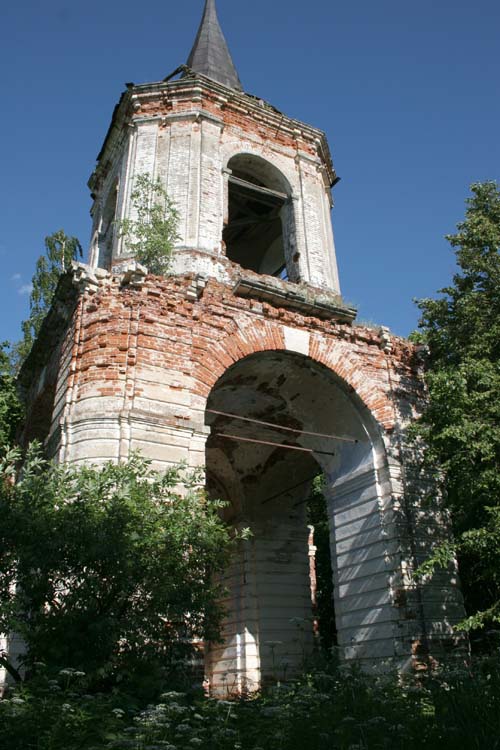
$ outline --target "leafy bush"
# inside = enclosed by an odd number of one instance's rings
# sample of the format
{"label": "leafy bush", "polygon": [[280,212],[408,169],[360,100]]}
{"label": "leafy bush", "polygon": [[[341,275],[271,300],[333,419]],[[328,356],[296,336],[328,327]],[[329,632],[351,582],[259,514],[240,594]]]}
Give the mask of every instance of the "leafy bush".
{"label": "leafy bush", "polygon": [[82,671],[95,681],[140,680],[147,683],[174,669],[181,658],[183,665],[192,641],[216,639],[222,611],[217,604],[221,592],[212,574],[225,568],[230,542],[229,532],[219,517],[220,503],[208,500],[200,487],[200,478],[178,467],[161,474],[151,470],[149,463],[136,455],[123,464],[108,463],[101,467],[57,465],[45,461],[39,449],[31,447],[17,482],[12,482],[20,452],[11,450],[0,462],[0,632],[16,632],[26,643],[25,663],[29,671],[35,662],[43,661],[51,668],[68,667]]}
{"label": "leafy bush", "polygon": [[7,698],[0,700],[0,746],[5,750],[26,750],[33,748],[42,750],[72,750],[102,747],[104,743],[111,741],[122,724],[123,698],[113,693],[103,694],[88,693],[88,680],[83,672],[64,668],[51,676],[43,664],[37,664],[30,681],[10,692]]}
{"label": "leafy bush", "polygon": [[72,262],[82,257],[82,249],[78,238],[65,235],[65,231],[61,229],[45,238],[45,255],[40,255],[37,261],[35,272],[32,278],[32,289],[30,295],[30,314],[28,319],[21,324],[23,339],[14,346],[13,354],[17,366],[20,366],[29,353],[33,344],[39,333],[43,322],[52,302],[61,275],[71,267]]}

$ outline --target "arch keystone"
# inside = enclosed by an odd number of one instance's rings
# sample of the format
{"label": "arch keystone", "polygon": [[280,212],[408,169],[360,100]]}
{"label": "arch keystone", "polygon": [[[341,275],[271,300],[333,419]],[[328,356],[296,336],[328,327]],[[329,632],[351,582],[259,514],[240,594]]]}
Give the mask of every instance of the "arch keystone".
{"label": "arch keystone", "polygon": [[283,326],[283,332],[286,350],[289,351],[294,352],[308,356],[309,355],[310,339],[310,335],[309,331],[301,330],[296,328],[292,328],[287,326]]}

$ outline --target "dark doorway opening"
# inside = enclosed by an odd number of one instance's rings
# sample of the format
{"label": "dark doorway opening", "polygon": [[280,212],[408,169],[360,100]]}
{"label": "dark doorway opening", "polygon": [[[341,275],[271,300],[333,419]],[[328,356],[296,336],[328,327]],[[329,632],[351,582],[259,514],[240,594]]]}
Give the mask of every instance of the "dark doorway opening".
{"label": "dark doorway opening", "polygon": [[316,437],[307,431],[325,432],[332,430],[332,417],[343,413],[342,398],[327,374],[305,357],[296,354],[268,351],[249,356],[226,371],[211,392],[207,405],[206,421],[211,426],[206,448],[207,487],[210,494],[226,501],[225,520],[237,529],[248,528],[252,536],[239,544],[223,577],[227,615],[222,628],[222,642],[211,645],[207,653],[207,671],[214,694],[244,693],[278,680],[288,679],[302,670],[308,657],[319,649],[327,650],[337,643],[332,581],[333,573],[330,549],[332,531],[332,506],[328,512],[327,475],[338,460],[338,446],[335,439]]}

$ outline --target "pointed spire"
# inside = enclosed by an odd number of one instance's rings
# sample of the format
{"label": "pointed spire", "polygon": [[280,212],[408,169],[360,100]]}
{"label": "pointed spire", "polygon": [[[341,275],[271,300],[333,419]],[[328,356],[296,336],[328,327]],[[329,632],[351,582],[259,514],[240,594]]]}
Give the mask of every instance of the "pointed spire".
{"label": "pointed spire", "polygon": [[221,29],[217,15],[215,0],[206,0],[202,20],[192,49],[187,62],[189,68],[231,88],[242,90],[242,86],[228,48],[225,38]]}

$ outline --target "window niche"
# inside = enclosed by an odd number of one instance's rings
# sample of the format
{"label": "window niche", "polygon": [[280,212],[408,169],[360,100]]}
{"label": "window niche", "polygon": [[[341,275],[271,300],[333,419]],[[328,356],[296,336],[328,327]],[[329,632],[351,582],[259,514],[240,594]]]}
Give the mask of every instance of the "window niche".
{"label": "window niche", "polygon": [[117,202],[118,184],[116,181],[111,187],[109,191],[103,208],[98,237],[98,259],[97,263],[98,267],[106,270],[110,270],[112,263],[113,249],[115,237],[115,223]]}
{"label": "window niche", "polygon": [[227,258],[246,269],[287,280],[298,281],[298,275],[295,267],[294,254],[295,234],[290,186],[282,174],[273,165],[261,158],[246,153],[232,157],[228,164],[228,199],[227,222],[224,228],[223,235]]}

